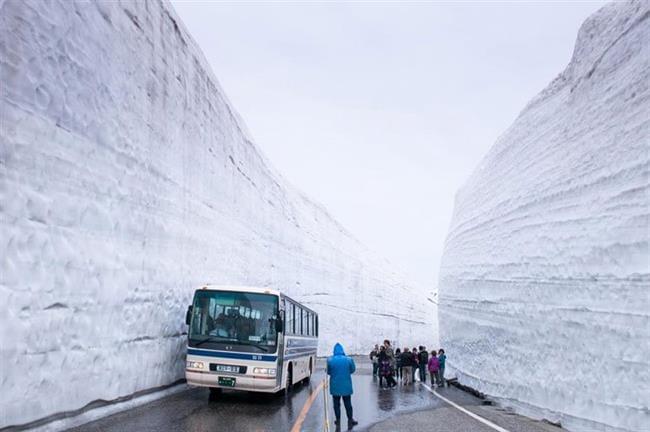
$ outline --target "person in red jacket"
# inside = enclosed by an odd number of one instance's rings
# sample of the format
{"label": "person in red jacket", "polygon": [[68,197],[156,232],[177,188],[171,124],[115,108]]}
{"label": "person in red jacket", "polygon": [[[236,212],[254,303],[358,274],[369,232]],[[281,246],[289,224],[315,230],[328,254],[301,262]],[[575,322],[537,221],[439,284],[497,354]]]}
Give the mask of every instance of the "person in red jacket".
{"label": "person in red jacket", "polygon": [[437,357],[437,351],[433,350],[429,359],[428,363],[428,367],[429,373],[431,377],[431,383],[432,387],[440,383],[439,372],[439,361]]}

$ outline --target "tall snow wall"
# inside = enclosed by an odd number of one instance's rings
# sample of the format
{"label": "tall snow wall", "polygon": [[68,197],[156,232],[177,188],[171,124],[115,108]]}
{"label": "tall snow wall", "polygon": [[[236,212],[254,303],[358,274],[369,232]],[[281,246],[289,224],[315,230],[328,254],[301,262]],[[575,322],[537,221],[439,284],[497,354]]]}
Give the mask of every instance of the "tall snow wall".
{"label": "tall snow wall", "polygon": [[649,134],[650,123],[649,60],[650,33],[648,1],[609,4],[590,17],[580,29],[572,59],[566,69],[526,106],[511,127],[501,136],[457,195],[455,208],[441,265],[439,319],[441,343],[447,350],[450,366],[463,382],[527,414],[556,421],[571,430],[650,430],[650,363],[650,227]]}
{"label": "tall snow wall", "polygon": [[411,343],[433,341],[433,317],[424,290],[417,288],[369,252],[319,206],[291,187],[265,160],[224,95],[200,51],[167,1],[88,2],[0,0],[1,132],[1,227],[0,336],[2,361],[1,426],[24,424],[79,409],[95,400],[110,400],[173,382],[184,376],[185,311],[194,289],[205,282],[276,287],[320,312],[320,354],[328,353],[334,341],[342,342],[350,352],[364,352],[385,337]]}

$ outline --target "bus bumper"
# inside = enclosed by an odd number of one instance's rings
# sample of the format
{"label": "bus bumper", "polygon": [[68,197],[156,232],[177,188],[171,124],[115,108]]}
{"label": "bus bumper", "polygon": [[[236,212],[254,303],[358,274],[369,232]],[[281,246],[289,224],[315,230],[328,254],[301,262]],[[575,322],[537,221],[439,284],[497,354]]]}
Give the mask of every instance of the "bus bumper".
{"label": "bus bumper", "polygon": [[[279,391],[280,387],[276,383],[276,378],[260,378],[248,375],[234,375],[220,374],[212,372],[206,372],[186,370],[186,379],[188,384],[192,386],[209,387],[260,392],[273,393]],[[219,385],[218,380],[219,376],[224,377],[235,378],[235,387]]]}

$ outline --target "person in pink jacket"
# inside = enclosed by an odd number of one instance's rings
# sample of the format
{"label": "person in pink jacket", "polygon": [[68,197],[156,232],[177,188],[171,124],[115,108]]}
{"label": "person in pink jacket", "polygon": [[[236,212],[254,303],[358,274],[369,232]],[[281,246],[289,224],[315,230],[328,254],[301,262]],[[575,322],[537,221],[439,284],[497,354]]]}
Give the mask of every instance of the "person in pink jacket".
{"label": "person in pink jacket", "polygon": [[428,362],[428,370],[430,374],[431,378],[431,385],[433,386],[440,383],[439,372],[439,361],[435,350],[431,352],[431,356]]}

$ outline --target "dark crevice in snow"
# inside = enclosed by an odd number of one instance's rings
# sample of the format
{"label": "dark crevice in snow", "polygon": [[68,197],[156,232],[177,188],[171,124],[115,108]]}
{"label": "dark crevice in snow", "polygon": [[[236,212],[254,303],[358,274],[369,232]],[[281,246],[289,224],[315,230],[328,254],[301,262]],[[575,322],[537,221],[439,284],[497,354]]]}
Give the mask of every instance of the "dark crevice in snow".
{"label": "dark crevice in snow", "polygon": [[69,308],[67,304],[58,302],[56,302],[44,308],[44,310],[63,309],[67,309]]}

